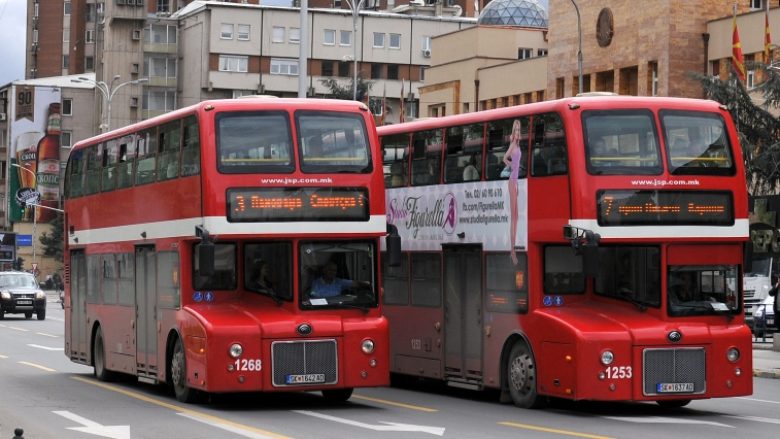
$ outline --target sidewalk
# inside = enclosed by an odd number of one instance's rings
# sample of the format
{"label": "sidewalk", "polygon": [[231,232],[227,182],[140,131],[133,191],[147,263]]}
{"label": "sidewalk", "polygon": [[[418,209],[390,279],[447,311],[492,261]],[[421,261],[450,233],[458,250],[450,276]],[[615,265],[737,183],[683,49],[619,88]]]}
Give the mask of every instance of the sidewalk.
{"label": "sidewalk", "polygon": [[780,343],[778,343],[778,348],[774,348],[773,338],[770,334],[768,337],[754,340],[753,347],[753,375],[757,377],[770,378],[780,378],[780,350],[775,350],[780,348]]}

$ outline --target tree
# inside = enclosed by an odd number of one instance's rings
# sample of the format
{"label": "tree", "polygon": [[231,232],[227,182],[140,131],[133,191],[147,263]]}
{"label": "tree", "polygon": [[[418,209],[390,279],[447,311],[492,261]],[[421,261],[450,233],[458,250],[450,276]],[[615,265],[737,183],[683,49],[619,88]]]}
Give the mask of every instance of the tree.
{"label": "tree", "polygon": [[[335,99],[352,100],[353,98],[353,81],[349,78],[343,85],[338,79],[332,78],[326,78],[319,80],[323,85],[329,89],[331,98]],[[358,74],[357,81],[357,96],[356,100],[361,102],[365,100],[368,93],[371,89],[373,85],[373,81],[366,81]]]}
{"label": "tree", "polygon": [[50,222],[52,228],[51,235],[46,233],[42,233],[39,239],[40,242],[43,246],[44,255],[52,257],[61,262],[63,261],[63,248],[64,244],[63,239],[63,216],[59,214]]}
{"label": "tree", "polygon": [[[731,114],[738,132],[743,152],[749,192],[754,195],[777,193],[780,186],[780,122],[769,110],[780,108],[780,76],[777,71],[758,62],[748,63],[748,68],[763,73],[764,81],[748,93],[740,82],[733,77],[726,81],[711,76],[696,74],[692,75],[701,83],[707,98],[717,101],[726,106]],[[758,105],[750,95],[760,94],[764,102]]]}

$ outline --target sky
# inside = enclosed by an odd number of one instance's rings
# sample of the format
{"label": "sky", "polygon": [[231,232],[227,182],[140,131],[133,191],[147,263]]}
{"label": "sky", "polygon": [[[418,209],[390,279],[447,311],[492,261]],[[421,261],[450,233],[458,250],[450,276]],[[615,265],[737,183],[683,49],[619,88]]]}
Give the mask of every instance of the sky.
{"label": "sky", "polygon": [[3,42],[0,48],[0,86],[4,85],[12,81],[19,79],[24,79],[25,51],[26,51],[26,0],[0,0],[0,41]]}

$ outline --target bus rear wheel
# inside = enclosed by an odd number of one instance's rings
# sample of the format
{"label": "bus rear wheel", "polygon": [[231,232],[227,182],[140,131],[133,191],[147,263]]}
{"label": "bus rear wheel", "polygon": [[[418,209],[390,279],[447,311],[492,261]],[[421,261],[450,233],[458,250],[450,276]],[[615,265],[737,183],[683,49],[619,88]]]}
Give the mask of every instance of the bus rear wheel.
{"label": "bus rear wheel", "polygon": [[513,403],[517,406],[523,408],[537,408],[543,406],[543,400],[537,393],[537,372],[534,359],[528,346],[524,342],[519,342],[513,346],[508,357],[506,371],[507,385]]}
{"label": "bus rear wheel", "polygon": [[102,335],[102,331],[99,327],[96,332],[93,350],[93,354],[94,376],[100,381],[113,381],[116,375],[106,368],[106,358],[104,344],[104,340]]}
{"label": "bus rear wheel", "polygon": [[334,402],[343,402],[347,401],[351,397],[353,392],[353,388],[343,388],[341,389],[336,389],[322,390],[323,397],[329,401]]}
{"label": "bus rear wheel", "polygon": [[170,382],[175,396],[178,401],[186,403],[193,403],[198,401],[200,396],[198,391],[187,386],[186,377],[187,377],[186,364],[186,359],[181,339],[177,339],[174,346],[170,364]]}

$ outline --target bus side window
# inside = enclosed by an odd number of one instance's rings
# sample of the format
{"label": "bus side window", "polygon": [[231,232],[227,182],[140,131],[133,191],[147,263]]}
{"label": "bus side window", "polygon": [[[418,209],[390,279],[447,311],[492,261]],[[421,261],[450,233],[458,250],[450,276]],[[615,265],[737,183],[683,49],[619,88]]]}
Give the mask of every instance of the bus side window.
{"label": "bus side window", "polygon": [[175,120],[160,127],[159,134],[159,144],[158,177],[160,181],[171,179],[178,177],[179,171],[179,160],[181,133],[180,120]]}
{"label": "bus side window", "polygon": [[156,160],[157,142],[155,130],[151,130],[142,132],[137,139],[137,163],[135,177],[135,184],[143,184],[156,181]]}
{"label": "bus side window", "polygon": [[106,142],[102,158],[102,177],[101,188],[102,192],[108,192],[112,191],[116,188],[117,176],[116,167],[118,160],[119,151],[118,146],[117,139],[113,139]]}
{"label": "bus side window", "polygon": [[198,122],[196,116],[189,116],[184,119],[182,142],[182,164],[181,175],[184,176],[196,175],[200,173],[200,153],[199,130]]}
{"label": "bus side window", "polygon": [[383,151],[383,163],[385,182],[386,188],[403,187],[408,184],[408,167],[407,163],[409,147],[408,134],[400,134],[398,135],[386,136],[381,139]]}
{"label": "bus side window", "polygon": [[413,133],[412,142],[412,185],[415,186],[437,184],[440,182],[440,177],[441,143],[442,139],[441,130],[431,130],[427,131]]}
{"label": "bus side window", "polygon": [[484,135],[484,125],[480,123],[453,127],[448,128],[446,135],[445,182],[448,183],[480,180],[483,173],[482,168],[483,161],[482,154]]}
{"label": "bus side window", "polygon": [[132,134],[119,139],[119,148],[118,163],[116,167],[117,175],[116,189],[131,187],[133,181],[132,177],[135,151],[134,148],[134,138]]}
{"label": "bus side window", "polygon": [[559,175],[568,173],[567,154],[566,144],[562,121],[557,114],[552,113],[550,114],[539,115],[535,117],[533,142],[531,157],[532,175],[537,176]]}
{"label": "bus side window", "polygon": [[67,173],[65,193],[66,193],[68,198],[80,197],[83,193],[84,160],[85,150],[81,149],[71,153],[67,169]]}
{"label": "bus side window", "polygon": [[544,290],[545,294],[573,294],[584,293],[585,289],[585,278],[583,274],[584,267],[582,255],[577,255],[571,246],[557,246],[551,245],[544,248]]}
{"label": "bus side window", "polygon": [[94,145],[87,149],[87,159],[85,179],[84,195],[89,195],[97,193],[100,191],[101,170],[101,154],[102,144]]}
{"label": "bus side window", "polygon": [[504,156],[509,146],[511,132],[515,119],[521,120],[521,137],[519,144],[521,151],[521,161],[518,176],[520,178],[525,178],[528,160],[527,156],[528,152],[529,132],[529,117],[520,117],[516,118],[499,120],[489,122],[487,126],[487,147],[485,172],[486,180],[491,180],[508,179],[510,170],[503,161]]}

